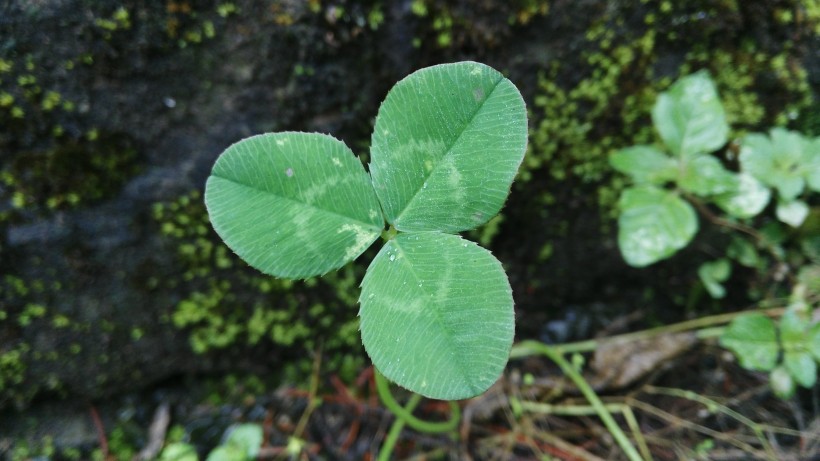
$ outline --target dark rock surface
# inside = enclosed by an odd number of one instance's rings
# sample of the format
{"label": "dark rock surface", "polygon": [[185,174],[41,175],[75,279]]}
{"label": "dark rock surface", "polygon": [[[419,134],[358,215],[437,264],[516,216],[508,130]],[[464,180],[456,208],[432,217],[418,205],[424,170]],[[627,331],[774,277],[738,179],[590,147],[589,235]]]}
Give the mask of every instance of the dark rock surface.
{"label": "dark rock surface", "polygon": [[[25,112],[21,119],[3,106],[0,130],[0,167],[17,181],[0,182],[0,289],[0,353],[7,357],[0,367],[0,408],[26,405],[33,396],[98,398],[150,385],[169,376],[225,370],[264,370],[296,353],[267,342],[254,347],[241,343],[199,355],[192,351],[187,332],[169,321],[177,304],[193,290],[189,284],[157,285],[156,281],[175,280],[187,269],[151,214],[153,204],[172,201],[202,187],[213,162],[225,147],[245,136],[266,131],[294,130],[328,132],[346,141],[358,155],[366,154],[371,124],[381,100],[393,83],[413,70],[430,64],[462,59],[480,60],[508,73],[530,104],[538,91],[538,73],[555,61],[579,57],[590,45],[584,34],[599,19],[622,2],[551,2],[549,13],[521,20],[519,8],[502,2],[430,2],[426,18],[412,13],[410,0],[384,3],[361,1],[320,2],[278,1],[115,2],[90,0],[12,1],[0,6],[0,57],[14,66],[2,75],[0,90],[13,94]],[[510,272],[525,335],[535,335],[553,311],[567,306],[640,299],[645,285],[684,291],[692,280],[670,280],[670,265],[647,272],[626,269],[594,203],[597,186],[572,178],[558,185],[543,171],[535,170],[535,179],[514,191],[493,248]],[[809,82],[817,85],[818,50],[805,52],[817,38],[797,36],[791,64],[810,68]],[[684,49],[660,49],[658,72],[666,75],[683,60]],[[748,23],[734,17],[709,23],[718,35],[731,27],[737,38],[748,32]],[[434,15],[455,18],[446,46],[437,45],[443,31],[432,26]],[[761,46],[776,47],[781,29],[752,31]],[[44,110],[47,91],[56,91],[71,108]],[[554,247],[554,255],[543,264],[534,257],[548,240]],[[548,191],[557,203],[546,218],[543,196]],[[84,153],[96,157],[91,168],[75,167]],[[384,21],[372,27],[370,14],[379,7]],[[20,85],[24,75],[33,75],[37,83]],[[672,305],[672,296],[663,295],[657,304]],[[15,193],[22,191],[24,203],[14,205]],[[38,316],[32,305],[44,306],[47,312]],[[79,194],[79,203],[71,205],[70,193]],[[237,12],[219,12],[226,5],[233,5]],[[581,76],[560,83],[571,87]],[[33,85],[42,91],[25,97]],[[296,286],[297,297],[309,290]],[[60,149],[75,145],[70,155]],[[31,310],[33,319],[21,320]]]}

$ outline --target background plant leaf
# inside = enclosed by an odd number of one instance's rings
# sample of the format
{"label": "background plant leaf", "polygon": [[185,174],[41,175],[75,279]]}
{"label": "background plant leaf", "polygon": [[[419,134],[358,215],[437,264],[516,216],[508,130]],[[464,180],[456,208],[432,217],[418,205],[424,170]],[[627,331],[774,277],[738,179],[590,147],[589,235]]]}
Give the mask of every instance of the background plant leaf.
{"label": "background plant leaf", "polygon": [[771,319],[761,314],[749,314],[736,317],[726,329],[720,339],[720,345],[733,351],[744,368],[752,370],[768,371],[773,369],[776,365],[779,349],[775,326]]}
{"label": "background plant leaf", "polygon": [[797,384],[807,388],[814,386],[817,376],[817,364],[812,356],[810,308],[803,301],[798,301],[790,306],[781,318],[780,325],[780,336],[784,352],[783,357],[783,365]]}
{"label": "background plant leaf", "polygon": [[753,217],[759,214],[766,206],[769,202],[771,197],[771,190],[765,185],[749,173],[740,173],[737,177],[737,189],[717,195],[713,199],[716,204],[727,213],[735,217],[745,219]]}
{"label": "background plant leaf", "polygon": [[725,297],[725,289],[722,284],[728,279],[731,273],[731,264],[727,258],[722,258],[717,260],[704,263],[698,268],[698,275],[710,295],[715,299],[719,299]]}
{"label": "background plant leaf", "polygon": [[163,449],[159,458],[159,461],[197,461],[199,460],[195,446],[186,443],[178,442],[173,442],[166,445]]}
{"label": "background plant leaf", "polygon": [[809,213],[809,209],[808,204],[800,200],[793,200],[788,202],[781,202],[777,204],[776,211],[776,215],[779,220],[793,227],[799,227],[805,220]]}
{"label": "background plant leaf", "polygon": [[626,262],[635,267],[645,266],[670,256],[690,242],[698,228],[697,217],[691,206],[673,193],[653,186],[642,186],[627,189],[622,193],[619,203],[620,208],[618,244]]}
{"label": "background plant leaf", "polygon": [[820,361],[820,322],[813,324],[809,331],[807,343],[810,351],[816,361]]}
{"label": "background plant leaf", "polygon": [[622,149],[610,156],[609,161],[611,166],[617,170],[632,177],[636,183],[650,183],[659,185],[672,180],[676,178],[678,170],[678,162],[653,146],[645,145],[637,145]]}
{"label": "background plant leaf", "polygon": [[250,265],[265,273],[281,277],[300,278],[324,274],[356,258],[380,235],[384,225],[378,202],[369,178],[362,164],[342,142],[323,134],[287,132],[249,137],[231,146],[219,157],[206,184],[205,201],[213,227],[228,246]]}
{"label": "background plant leaf", "polygon": [[750,173],[765,184],[777,189],[780,197],[785,201],[792,201],[804,190],[806,173],[804,161],[804,144],[799,134],[790,132],[779,128],[771,129],[771,137],[758,133],[751,133],[745,136],[741,142],[740,159],[742,170]]}
{"label": "background plant leaf", "polygon": [[820,192],[820,137],[815,137],[812,141],[807,141],[806,152],[807,167],[806,178],[807,184],[813,191]]}
{"label": "background plant leaf", "polygon": [[507,197],[512,181],[523,158],[527,140],[527,120],[525,104],[515,85],[492,68],[475,62],[461,62],[424,68],[403,79],[392,88],[379,109],[372,138],[370,172],[387,220],[400,231],[431,231],[456,232],[474,228],[496,215]]}
{"label": "background plant leaf", "polygon": [[232,444],[241,448],[248,459],[255,459],[259,453],[263,440],[263,430],[261,426],[257,424],[247,423],[249,424],[240,424],[232,428],[224,444]]}
{"label": "background plant leaf", "polygon": [[226,444],[218,446],[208,454],[206,461],[247,461],[249,460],[241,447],[234,444]]}
{"label": "background plant leaf", "polygon": [[793,378],[784,366],[778,366],[771,371],[770,376],[770,385],[775,395],[782,399],[787,399],[792,397],[795,392],[795,383]]}
{"label": "background plant leaf", "polygon": [[729,129],[724,110],[709,74],[704,70],[680,79],[665,92],[660,94],[652,110],[652,120],[663,141],[675,155],[685,158],[717,150],[726,143]]}
{"label": "background plant leaf", "polygon": [[784,353],[783,365],[793,378],[796,383],[806,388],[811,388],[815,384],[817,377],[817,366],[815,361],[809,353],[804,351],[788,351]]}
{"label": "background plant leaf", "polygon": [[398,234],[384,246],[369,267],[362,283],[360,318],[362,341],[375,366],[389,379],[410,390],[432,398],[453,400],[472,397],[485,391],[497,380],[507,362],[514,334],[513,300],[508,280],[500,263],[490,252],[458,236],[434,232]]}
{"label": "background plant leaf", "polygon": [[737,175],[725,169],[716,157],[709,155],[705,155],[684,161],[684,165],[680,176],[677,183],[685,190],[700,196],[708,196],[727,193],[738,190],[739,186],[739,179]]}

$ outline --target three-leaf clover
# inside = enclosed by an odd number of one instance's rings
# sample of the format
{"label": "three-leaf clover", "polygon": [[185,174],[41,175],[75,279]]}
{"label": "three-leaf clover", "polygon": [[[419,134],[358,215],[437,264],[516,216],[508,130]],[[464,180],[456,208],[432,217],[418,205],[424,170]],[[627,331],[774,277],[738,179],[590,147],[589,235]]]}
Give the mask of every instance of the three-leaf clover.
{"label": "three-leaf clover", "polygon": [[366,271],[359,300],[362,341],[375,366],[388,378],[413,391],[432,398],[457,399],[475,396],[491,386],[506,365],[514,333],[513,301],[509,282],[499,261],[488,251],[454,233],[479,227],[497,214],[503,205],[526,148],[527,124],[525,103],[513,83],[488,66],[472,61],[430,67],[417,71],[394,85],[379,109],[371,142],[369,174],[347,146],[328,135],[296,132],[272,133],[251,137],[232,145],[218,159],[206,185],[205,201],[214,228],[227,245],[253,267],[277,277],[301,278],[325,274],[357,258],[382,234],[386,222],[399,233],[388,240]]}

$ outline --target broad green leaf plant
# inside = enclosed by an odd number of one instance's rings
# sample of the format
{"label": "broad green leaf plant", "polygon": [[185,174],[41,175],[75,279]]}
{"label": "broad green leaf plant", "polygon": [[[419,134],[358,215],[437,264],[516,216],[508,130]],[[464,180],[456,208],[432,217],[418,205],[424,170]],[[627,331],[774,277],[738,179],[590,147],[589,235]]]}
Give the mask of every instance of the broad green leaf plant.
{"label": "broad green leaf plant", "polygon": [[[778,325],[764,314],[743,315],[734,320],[721,336],[721,345],[735,352],[744,368],[770,372],[772,389],[781,397],[793,395],[796,384],[809,388],[815,384],[820,353],[820,323],[812,323],[812,306],[820,300],[820,239],[816,224],[804,226],[811,212],[808,200],[813,192],[820,191],[820,138],[810,138],[782,128],[773,128],[767,133],[747,133],[737,141],[736,155],[729,149],[723,159],[718,155],[729,141],[729,125],[715,86],[707,72],[702,71],[682,78],[659,96],[652,110],[652,120],[661,141],[660,145],[639,145],[621,149],[610,157],[612,167],[629,176],[633,184],[624,190],[620,198],[618,245],[626,262],[635,267],[644,267],[672,256],[691,242],[699,227],[698,212],[734,233],[723,257],[703,263],[697,271],[703,287],[714,299],[725,297],[726,290],[723,284],[731,276],[732,262],[770,274],[772,267],[794,267],[792,279],[797,279],[789,294],[791,301]],[[760,216],[775,196],[774,219]],[[739,167],[736,172],[725,166],[727,160],[736,160]],[[796,239],[798,250],[789,252],[786,242]],[[759,249],[765,250],[771,257],[760,256]],[[761,222],[766,223],[759,231],[754,225]],[[783,280],[787,274],[781,274],[775,277]]]}
{"label": "broad green leaf plant", "polygon": [[729,142],[729,126],[715,86],[707,72],[702,71],[682,78],[658,97],[651,113],[653,123],[663,145],[639,145],[621,149],[610,157],[611,167],[631,177],[633,184],[622,193],[619,203],[620,208],[618,245],[626,262],[635,267],[644,267],[669,257],[688,245],[698,231],[699,225],[695,206],[707,203],[718,207],[732,220],[747,220],[760,214],[769,203],[773,194],[777,196],[776,217],[793,228],[799,227],[808,216],[809,208],[802,196],[810,191],[820,191],[820,138],[810,139],[798,133],[775,127],[768,134],[748,133],[739,140],[739,171],[729,171],[715,153]]}
{"label": "broad green leaf plant", "polygon": [[791,397],[795,393],[796,385],[811,389],[816,383],[818,366],[820,359],[820,323],[812,324],[811,311],[804,303],[789,307],[780,320],[778,327],[772,319],[762,314],[750,314],[738,317],[730,324],[720,339],[721,345],[734,352],[743,367],[752,370],[769,372],[771,387],[777,395],[783,398]]}
{"label": "broad green leaf plant", "polygon": [[382,235],[387,240],[368,268],[361,284],[359,317],[362,342],[375,367],[388,379],[426,397],[450,400],[468,398],[484,392],[498,379],[508,360],[514,334],[513,300],[510,285],[500,262],[489,251],[457,234],[485,223],[501,210],[528,143],[525,103],[515,85],[496,70],[474,61],[433,66],[413,73],[393,86],[379,109],[371,141],[369,172],[344,143],[326,134],[293,132],[268,133],[244,139],[226,149],[216,162],[206,184],[205,201],[212,224],[225,243],[248,264],[269,275],[294,279],[323,275],[356,259]]}

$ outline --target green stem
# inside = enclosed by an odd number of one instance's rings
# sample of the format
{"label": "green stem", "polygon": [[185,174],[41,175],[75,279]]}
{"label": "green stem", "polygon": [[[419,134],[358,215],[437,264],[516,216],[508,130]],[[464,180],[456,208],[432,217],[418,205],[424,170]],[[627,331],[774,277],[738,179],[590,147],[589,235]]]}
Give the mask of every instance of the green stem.
{"label": "green stem", "polygon": [[457,428],[460,420],[460,407],[453,401],[449,402],[451,410],[451,417],[448,421],[442,422],[433,422],[421,420],[413,415],[411,410],[401,406],[394,398],[389,388],[389,384],[387,380],[379,371],[374,369],[375,382],[378,393],[385,406],[398,418],[402,420],[412,428],[420,432],[431,433],[440,433],[449,432]]}
{"label": "green stem", "polygon": [[627,456],[632,461],[642,461],[642,458],[610,413],[606,406],[583,377],[564,357],[558,350],[536,341],[523,341],[521,345],[525,345],[527,350],[536,351],[547,356],[560,367],[564,374],[572,380],[580,391],[589,402],[610,433]]}
{"label": "green stem", "polygon": [[712,413],[716,409],[748,427],[753,431],[766,452],[769,459],[777,459],[777,455],[765,436],[761,425],[728,407],[708,398],[691,391],[672,388],[668,388],[649,386],[645,390],[651,394],[672,396],[697,402],[703,405]]}
{"label": "green stem", "polygon": [[392,225],[387,229],[382,231],[381,237],[385,243],[393,239],[398,233],[397,229],[393,226]]}
{"label": "green stem", "polygon": [[[397,417],[394,421],[388,434],[379,452],[378,461],[389,461],[391,457],[402,430],[405,425],[405,420],[401,418]],[[407,411],[412,412],[421,400],[421,395],[417,394],[413,394],[404,408]]]}
{"label": "green stem", "polygon": [[403,428],[406,424],[419,432],[434,433],[450,432],[456,429],[460,421],[460,407],[453,401],[449,402],[451,409],[451,419],[445,422],[434,422],[424,421],[413,416],[412,412],[420,402],[422,397],[420,394],[413,393],[404,408],[397,402],[390,391],[387,379],[374,367],[374,377],[378,394],[384,404],[396,417],[394,422],[380,450],[378,461],[387,461],[391,459],[393,451]]}
{"label": "green stem", "polygon": [[[741,311],[698,318],[678,323],[609,337],[595,340],[588,340],[551,346],[560,353],[588,352],[595,350],[602,343],[608,341],[621,340],[619,341],[646,339],[668,334],[694,330],[698,330],[695,335],[700,339],[704,339],[719,336],[722,328],[708,328],[728,323],[736,317],[750,313],[762,313],[770,317],[778,317],[785,311],[782,307],[762,310]],[[541,354],[540,349],[532,346],[544,345],[536,341],[523,341],[513,346],[510,357],[514,359]]]}

